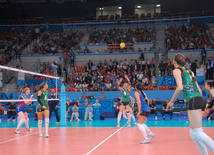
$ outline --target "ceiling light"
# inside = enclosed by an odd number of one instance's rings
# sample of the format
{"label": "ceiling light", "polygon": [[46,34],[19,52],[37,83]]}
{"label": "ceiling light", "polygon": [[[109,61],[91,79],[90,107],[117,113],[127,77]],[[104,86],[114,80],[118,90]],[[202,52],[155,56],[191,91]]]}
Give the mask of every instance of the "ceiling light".
{"label": "ceiling light", "polygon": [[156,7],[160,7],[160,4],[157,4]]}
{"label": "ceiling light", "polygon": [[122,7],[118,7],[118,9],[122,9]]}
{"label": "ceiling light", "polygon": [[141,6],[137,6],[137,8],[141,8]]}

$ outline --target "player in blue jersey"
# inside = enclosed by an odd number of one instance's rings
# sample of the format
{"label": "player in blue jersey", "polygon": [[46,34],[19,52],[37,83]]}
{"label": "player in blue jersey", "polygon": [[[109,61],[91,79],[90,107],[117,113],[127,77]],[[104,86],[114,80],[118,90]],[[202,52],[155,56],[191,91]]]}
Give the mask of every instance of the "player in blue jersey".
{"label": "player in blue jersey", "polygon": [[[33,129],[29,128],[29,121],[28,116],[26,111],[26,107],[33,102],[31,101],[27,101],[25,100],[29,100],[29,96],[28,96],[30,93],[30,89],[28,88],[24,88],[22,91],[21,95],[19,96],[19,100],[24,100],[22,101],[20,101],[18,104],[16,108],[16,112],[21,119],[19,122],[17,127],[15,131],[15,134],[20,134],[20,133],[19,129],[24,122],[25,122],[26,126],[26,130],[31,131],[33,131]],[[33,95],[31,95],[30,100],[34,99],[33,98]]]}
{"label": "player in blue jersey", "polygon": [[[140,144],[145,144],[150,142],[150,141],[155,135],[147,126],[144,122],[149,115],[151,111],[149,104],[149,101],[146,95],[142,90],[142,86],[141,83],[137,83],[135,87],[136,91],[135,93],[135,97],[137,101],[138,109],[138,113],[137,115],[138,119],[138,123],[137,125],[139,129],[142,133],[144,137],[144,140],[140,142],[142,143]],[[148,132],[148,137],[147,135]]]}

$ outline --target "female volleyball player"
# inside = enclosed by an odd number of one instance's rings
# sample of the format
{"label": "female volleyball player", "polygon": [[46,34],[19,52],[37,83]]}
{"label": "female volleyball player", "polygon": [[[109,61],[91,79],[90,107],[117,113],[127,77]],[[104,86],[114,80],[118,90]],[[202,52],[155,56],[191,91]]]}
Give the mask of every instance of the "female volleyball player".
{"label": "female volleyball player", "polygon": [[[136,121],[135,117],[133,113],[135,111],[133,111],[135,100],[130,96],[129,96],[131,100],[129,105],[130,107],[130,116],[132,120],[133,120],[135,125],[137,124]],[[126,109],[124,109],[123,114],[123,118],[127,119],[128,118],[124,115],[126,115]],[[128,121],[127,122],[128,124]],[[124,117],[124,116],[125,116],[125,117]]]}
{"label": "female volleyball player", "polygon": [[208,155],[206,147],[212,151],[214,154],[214,141],[207,135],[203,132],[202,127],[202,115],[206,105],[206,100],[203,98],[201,90],[197,82],[197,80],[194,76],[193,72],[186,66],[186,62],[183,54],[176,54],[173,63],[175,68],[173,72],[173,77],[174,75],[177,84],[177,88],[171,100],[168,104],[167,107],[172,106],[172,105],[181,92],[183,91],[184,99],[186,100],[187,104],[187,111],[190,124],[190,132],[189,132],[191,137],[195,142],[199,150],[202,155]]}
{"label": "female volleyball player", "polygon": [[42,121],[43,115],[44,113],[45,119],[45,137],[47,138],[49,137],[48,133],[49,119],[49,108],[47,99],[48,93],[47,88],[48,90],[48,86],[47,83],[44,82],[39,85],[39,89],[37,93],[37,99],[38,97],[37,102],[38,100],[37,108],[38,124],[39,132],[39,136],[42,137],[43,137],[42,132]]}
{"label": "female volleyball player", "polygon": [[204,115],[206,118],[207,114],[209,116],[208,119],[209,120],[210,119],[210,115],[208,114],[213,113],[214,113],[214,108],[213,110],[214,102],[214,88],[213,90],[214,85],[214,81],[212,82],[207,82],[205,85],[205,87],[208,91],[209,89],[209,98],[210,100],[205,111]]}
{"label": "female volleyball player", "polygon": [[[20,133],[19,129],[24,122],[25,122],[26,126],[26,128],[28,131],[32,131],[34,129],[29,128],[29,121],[28,116],[26,111],[26,107],[33,102],[31,101],[27,101],[25,100],[29,100],[29,96],[28,96],[30,93],[30,89],[28,88],[24,88],[22,91],[21,95],[19,96],[19,100],[23,100],[24,101],[20,101],[17,106],[16,108],[16,112],[21,119],[19,122],[17,127],[15,131],[15,134],[20,134]],[[32,100],[33,99],[33,95],[31,95],[30,100]]]}
{"label": "female volleyball player", "polygon": [[[150,142],[150,141],[155,135],[148,127],[144,122],[149,115],[151,111],[150,107],[149,106],[149,101],[145,94],[142,90],[142,86],[141,83],[137,83],[135,87],[136,91],[135,93],[135,97],[137,101],[138,109],[138,113],[137,115],[138,119],[138,123],[137,125],[139,129],[142,133],[144,137],[144,140],[140,142],[142,143],[140,144],[145,144]],[[148,137],[147,135],[148,132]]]}
{"label": "female volleyball player", "polygon": [[123,112],[124,108],[126,108],[126,110],[128,118],[128,124],[129,128],[131,126],[130,121],[131,120],[130,113],[130,105],[129,107],[130,101],[130,96],[129,98],[130,89],[131,87],[129,77],[128,79],[127,75],[124,75],[124,76],[127,81],[127,82],[124,83],[123,87],[124,88],[120,87],[121,81],[122,83],[123,78],[120,78],[120,80],[118,84],[119,88],[118,88],[122,93],[122,103],[121,103],[119,112],[117,122],[117,127],[120,127],[120,122],[121,116]]}

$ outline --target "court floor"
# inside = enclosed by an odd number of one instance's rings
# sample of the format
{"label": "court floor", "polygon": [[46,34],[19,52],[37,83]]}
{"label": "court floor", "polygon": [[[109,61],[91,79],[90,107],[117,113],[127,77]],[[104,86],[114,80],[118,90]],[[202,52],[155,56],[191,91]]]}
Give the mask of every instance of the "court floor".
{"label": "court floor", "polygon": [[[151,155],[188,155],[192,154],[196,155],[200,155],[200,154],[196,146],[189,136],[189,124],[184,120],[172,120],[158,121],[148,120],[145,122],[156,135],[149,144],[140,144],[140,142],[143,138],[142,134],[134,124],[128,128],[125,120],[121,120],[121,128],[116,128],[116,120],[99,120],[101,121],[83,122],[85,121],[75,122],[67,122],[65,126],[56,125],[54,121],[50,121],[49,138],[39,137],[37,125],[38,121],[30,121],[30,125],[35,131],[26,131],[24,126],[20,129],[21,135],[14,134],[14,132],[17,122],[0,122],[0,149],[1,154],[6,154],[10,155],[15,154],[28,154],[32,155],[43,154],[60,155],[58,154],[69,155],[131,155],[129,154],[140,155],[144,154]],[[209,121],[203,120],[204,132],[214,139],[214,121]],[[209,150],[208,154],[212,154]],[[44,120],[43,122],[43,128],[44,126]]]}

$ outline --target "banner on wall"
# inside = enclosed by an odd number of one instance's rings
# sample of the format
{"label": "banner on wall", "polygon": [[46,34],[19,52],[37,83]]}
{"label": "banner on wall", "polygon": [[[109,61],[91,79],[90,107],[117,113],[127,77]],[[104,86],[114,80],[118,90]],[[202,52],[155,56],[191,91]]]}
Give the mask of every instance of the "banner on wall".
{"label": "banner on wall", "polygon": [[[158,86],[171,86],[176,85],[176,82],[174,77],[172,76],[167,76],[165,77],[157,77],[158,82]],[[198,84],[200,85],[204,85],[205,81],[204,80],[204,76],[196,76]]]}
{"label": "banner on wall", "polygon": [[30,86],[32,82],[35,87],[38,83],[39,85],[43,82],[46,82],[48,84],[49,88],[56,88],[56,80],[57,82],[57,88],[61,87],[61,79],[56,79],[58,80],[54,79],[45,79],[41,80],[37,79],[36,80],[34,79],[30,80],[17,80],[17,86],[21,85],[21,82],[23,82],[23,86],[26,82],[27,83],[29,87]]}

